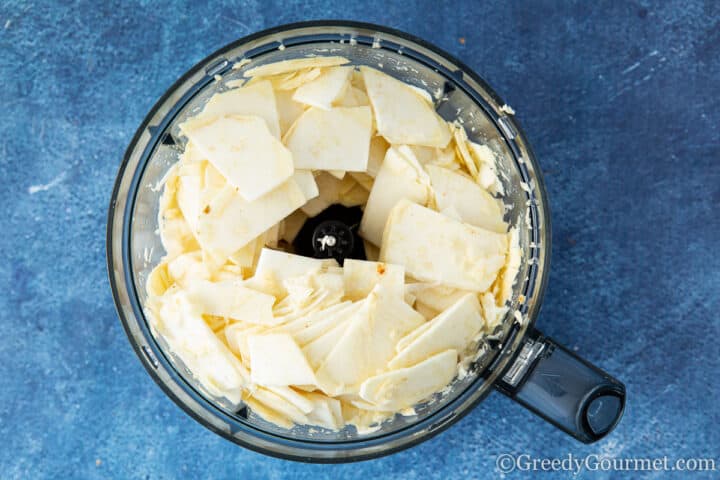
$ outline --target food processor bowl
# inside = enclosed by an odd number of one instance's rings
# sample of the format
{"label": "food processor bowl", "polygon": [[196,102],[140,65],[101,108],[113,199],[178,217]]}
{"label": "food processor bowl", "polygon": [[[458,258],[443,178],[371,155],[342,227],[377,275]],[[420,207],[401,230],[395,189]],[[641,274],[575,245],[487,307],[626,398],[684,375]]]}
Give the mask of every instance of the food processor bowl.
{"label": "food processor bowl", "polygon": [[[608,433],[621,418],[626,394],[622,383],[540,334],[534,327],[547,281],[550,250],[550,218],[543,180],[535,158],[511,111],[480,77],[455,58],[418,38],[384,27],[348,21],[320,21],[286,25],[247,36],[215,52],[182,76],[152,108],[133,138],[123,160],[112,195],[107,228],[107,257],[110,281],[118,312],[131,344],[148,372],[169,397],[199,422],[220,435],[247,448],[277,457],[314,462],[342,462],[373,458],[406,448],[429,438],[453,424],[496,388],[585,443],[595,441]],[[212,94],[229,89],[227,82],[241,78],[244,71],[255,66],[294,58],[330,55],[346,56],[353,65],[368,65],[437,95],[436,111],[447,120],[460,121],[471,139],[489,146],[499,160],[498,173],[503,185],[507,222],[518,227],[523,256],[508,314],[500,326],[479,345],[479,357],[469,368],[468,374],[415,408],[416,416],[396,415],[372,431],[360,431],[350,426],[338,431],[298,425],[289,430],[265,421],[249,409],[234,410],[224,401],[209,395],[151,327],[144,310],[146,278],[165,253],[159,236],[158,211],[163,179],[178,160],[184,142],[177,125],[198,112]]]}

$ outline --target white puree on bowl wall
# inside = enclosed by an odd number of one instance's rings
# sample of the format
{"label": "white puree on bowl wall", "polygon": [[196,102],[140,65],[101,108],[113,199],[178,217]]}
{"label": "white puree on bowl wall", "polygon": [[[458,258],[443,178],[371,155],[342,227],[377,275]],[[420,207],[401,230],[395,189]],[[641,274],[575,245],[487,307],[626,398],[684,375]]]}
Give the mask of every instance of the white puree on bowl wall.
{"label": "white puree on bowl wall", "polygon": [[[446,122],[435,111],[429,94],[377,70],[352,66],[341,57],[317,57],[284,61],[248,69],[243,80],[228,82],[232,89],[212,96],[202,111],[179,126],[188,141],[179,163],[166,180],[160,203],[160,234],[167,254],[147,279],[147,311],[153,327],[208,394],[239,408],[246,404],[255,414],[280,426],[311,425],[336,430],[350,424],[365,432],[395,414],[412,415],[414,406],[450,384],[476,349],[478,340],[495,328],[505,316],[521,259],[517,230],[503,222],[502,186],[497,177],[494,154],[487,146],[471,142],[460,124]],[[369,260],[321,260],[293,254],[291,244],[304,222],[334,203],[364,208],[360,230]]]}

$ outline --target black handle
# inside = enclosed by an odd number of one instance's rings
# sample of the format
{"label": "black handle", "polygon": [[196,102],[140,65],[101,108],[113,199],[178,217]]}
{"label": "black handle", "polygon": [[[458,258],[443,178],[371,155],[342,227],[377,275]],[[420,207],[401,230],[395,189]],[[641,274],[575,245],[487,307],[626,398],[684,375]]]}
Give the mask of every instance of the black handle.
{"label": "black handle", "polygon": [[624,411],[626,391],[622,383],[602,370],[586,361],[551,339],[543,336],[539,331],[533,330],[528,335],[515,361],[496,385],[499,390],[555,426],[585,443],[592,443],[604,437],[617,425]]}

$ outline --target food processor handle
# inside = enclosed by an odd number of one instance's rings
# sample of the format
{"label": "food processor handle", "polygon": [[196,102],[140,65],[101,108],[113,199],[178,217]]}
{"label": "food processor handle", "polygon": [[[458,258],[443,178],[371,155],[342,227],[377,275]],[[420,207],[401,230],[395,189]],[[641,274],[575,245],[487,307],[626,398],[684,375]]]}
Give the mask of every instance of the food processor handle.
{"label": "food processor handle", "polygon": [[625,385],[599,368],[586,361],[538,331],[534,330],[527,335],[518,355],[496,386],[499,390],[555,426],[585,443],[592,443],[604,437],[617,425],[624,411],[626,394]]}

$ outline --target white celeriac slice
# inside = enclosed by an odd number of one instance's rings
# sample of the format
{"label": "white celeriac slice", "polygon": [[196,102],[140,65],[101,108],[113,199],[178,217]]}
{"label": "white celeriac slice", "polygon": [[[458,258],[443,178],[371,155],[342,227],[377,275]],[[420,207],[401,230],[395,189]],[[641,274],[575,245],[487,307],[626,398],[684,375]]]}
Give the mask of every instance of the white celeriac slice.
{"label": "white celeriac slice", "polygon": [[404,294],[404,279],[405,273],[403,267],[399,265],[387,264],[380,262],[367,261],[352,259],[345,259],[343,267],[344,284],[345,296],[349,299],[355,301],[367,297],[377,284],[382,284],[387,293],[401,299]]}
{"label": "white celeriac slice", "polygon": [[305,204],[301,209],[304,213],[311,217],[317,215],[331,205],[337,203],[345,204],[349,200],[353,200],[351,191],[357,184],[355,180],[349,176],[339,179],[328,172],[320,172],[315,179],[319,192],[318,196]]}
{"label": "white celeriac slice", "polygon": [[336,266],[337,262],[333,259],[323,260],[297,255],[278,250],[262,248],[254,276],[247,281],[247,285],[280,298],[288,293],[285,282],[289,279],[319,273],[322,268],[329,266]]}
{"label": "white celeriac slice", "polygon": [[378,131],[390,144],[404,144],[437,147],[444,147],[450,142],[451,134],[446,123],[436,112],[431,104],[409,85],[386,74],[369,67],[361,67],[367,93],[374,111]]}
{"label": "white celeriac slice", "polygon": [[478,166],[468,149],[468,137],[464,128],[458,124],[454,124],[450,127],[453,129],[453,135],[458,155],[458,156],[466,168],[468,172],[474,179],[478,179]]}
{"label": "white celeriac slice", "polygon": [[198,249],[178,256],[172,259],[167,262],[167,271],[172,281],[182,288],[187,288],[193,281],[200,280],[209,280],[212,274],[202,260],[202,254]]}
{"label": "white celeriac slice", "polygon": [[388,149],[390,146],[382,136],[373,136],[371,139],[367,169],[366,173],[370,176],[374,178],[376,177],[379,171],[385,157]]}
{"label": "white celeriac slice", "polygon": [[324,309],[339,303],[343,295],[341,276],[339,280],[323,284],[320,280],[321,274],[311,274],[300,277],[291,278],[283,282],[283,286],[287,289],[288,293],[282,300],[276,303],[273,312],[276,321],[280,324],[291,322],[299,318]]}
{"label": "white celeriac slice", "polygon": [[508,226],[503,220],[504,210],[499,201],[472,180],[459,173],[434,165],[426,165],[426,169],[430,177],[437,207],[440,211],[452,207],[460,216],[463,222],[492,231],[499,233],[507,233]]}
{"label": "white celeriac slice", "polygon": [[345,301],[318,310],[296,318],[291,321],[281,324],[273,328],[268,330],[268,333],[275,333],[279,332],[291,334],[293,336],[300,346],[303,346],[296,336],[297,333],[311,327],[317,322],[321,322],[326,318],[334,315],[336,311],[343,309],[353,302]]}
{"label": "white celeriac slice", "polygon": [[293,388],[284,386],[268,386],[263,387],[291,403],[303,413],[306,414],[310,413],[315,407],[313,400],[305,395],[294,390]]}
{"label": "white celeriac slice", "polygon": [[281,415],[294,423],[301,424],[306,424],[308,420],[305,414],[295,405],[291,402],[267,388],[263,386],[258,386],[249,392],[249,396],[251,396],[254,401],[258,402]]}
{"label": "white celeriac slice", "polygon": [[262,81],[250,85],[215,94],[209,99],[200,116],[205,118],[220,117],[230,115],[257,116],[265,120],[268,128],[274,137],[280,139],[280,130],[278,112],[275,95],[272,85],[269,81]]}
{"label": "white celeriac slice", "polygon": [[308,424],[314,425],[333,430],[337,430],[342,429],[345,423],[343,419],[340,401],[318,393],[310,392],[304,394],[308,399],[312,401],[314,409],[308,413]]}
{"label": "white celeriac slice", "polygon": [[475,294],[467,294],[431,321],[431,326],[401,350],[397,354],[388,364],[389,368],[394,369],[412,366],[432,356],[445,350],[452,349],[462,352],[480,331],[484,325],[480,304]]}
{"label": "white celeriac slice", "polygon": [[233,280],[217,282],[210,282],[202,280],[196,280],[189,285],[187,289],[188,299],[199,307],[202,314],[224,317],[251,323],[269,325],[273,323],[272,308],[275,301],[275,297],[244,287],[242,280]]}
{"label": "white celeriac slice", "polygon": [[294,170],[293,178],[303,193],[307,201],[317,197],[319,194],[319,189],[312,171],[308,170]]}
{"label": "white celeriac slice", "polygon": [[336,66],[349,63],[349,60],[343,57],[335,56],[323,56],[319,57],[310,57],[293,59],[280,61],[251,68],[243,73],[243,77],[256,77],[276,75],[291,72],[302,69],[311,68],[319,68]]}
{"label": "white celeriac slice", "polygon": [[363,243],[366,255],[366,258],[370,261],[378,261],[380,252],[379,247],[373,244],[368,241],[363,239]]}
{"label": "white celeriac slice", "polygon": [[203,189],[204,177],[204,170],[206,162],[201,161],[189,162],[183,160],[177,171],[176,198],[178,206],[191,230],[195,231],[197,224],[197,220],[204,201]]}
{"label": "white celeriac slice", "polygon": [[183,123],[183,131],[207,158],[210,163],[227,178],[228,182],[237,188],[240,195],[247,201],[253,201],[275,189],[293,175],[293,159],[291,153],[277,138],[273,136],[262,118],[257,116],[248,116],[232,115],[208,119],[195,118]]}
{"label": "white celeriac slice", "polygon": [[150,273],[146,281],[145,287],[149,297],[158,297],[164,294],[170,287],[174,283],[172,278],[168,272],[168,263],[163,261],[163,262],[155,266]]}
{"label": "white celeriac slice", "polygon": [[[292,332],[292,334],[297,343],[302,347],[308,344],[334,328],[349,318],[360,308],[360,304],[354,304],[347,301],[327,309],[315,312],[305,328]],[[343,308],[333,308],[339,305]]]}
{"label": "white celeriac slice", "polygon": [[199,218],[196,235],[203,248],[212,252],[215,257],[225,259],[280,221],[305,203],[305,197],[295,181],[290,179],[272,191],[251,202],[245,200],[228,184],[202,211]]}
{"label": "white celeriac slice", "polygon": [[367,169],[372,122],[372,115],[369,107],[338,108],[327,110],[311,107],[301,115],[286,136],[285,142],[292,155],[295,167],[299,169],[363,171]]}
{"label": "white celeriac slice", "polygon": [[228,257],[228,260],[232,263],[238,266],[248,268],[252,268],[255,264],[259,256],[260,251],[265,244],[267,237],[266,233],[263,233],[235,252]]}
{"label": "white celeriac slice", "polygon": [[426,331],[433,325],[432,322],[429,321],[422,324],[418,327],[410,332],[399,340],[396,345],[396,352],[400,352]]}
{"label": "white celeriac slice", "polygon": [[333,106],[344,107],[349,107],[366,106],[370,105],[369,99],[364,91],[351,85],[352,86],[347,87],[341,97],[334,102]]}
{"label": "white celeriac slice", "polygon": [[406,273],[421,281],[429,282],[472,291],[485,291],[493,284],[499,270],[503,267],[508,244],[508,235],[493,232],[459,222],[429,209],[406,200],[401,200],[393,209],[388,219],[383,238],[380,256],[381,261],[405,266]]}
{"label": "white celeriac slice", "polygon": [[312,368],[316,370],[322,365],[327,357],[343,337],[346,331],[351,324],[355,316],[361,314],[359,307],[353,309],[350,315],[344,317],[331,329],[307,344],[303,348],[303,352]]}
{"label": "white celeriac slice", "polygon": [[216,336],[203,319],[199,310],[182,291],[162,296],[160,309],[149,316],[154,327],[163,337],[173,353],[179,357],[200,383],[211,395],[225,398],[235,406],[239,406],[243,388],[248,382],[247,373],[240,362]]}
{"label": "white celeriac slice", "polygon": [[290,128],[305,110],[305,106],[302,104],[293,100],[294,91],[278,90],[275,93],[280,131],[282,136],[286,134]]}
{"label": "white celeriac slice", "polygon": [[453,305],[457,301],[469,292],[466,290],[462,290],[442,285],[426,284],[416,284],[417,286],[414,290],[416,300],[433,309],[439,311],[443,311]]}
{"label": "white celeriac slice", "polygon": [[428,321],[433,319],[439,315],[440,311],[433,308],[427,305],[420,301],[415,301],[414,309],[424,317]]}
{"label": "white celeriac slice", "polygon": [[295,90],[306,83],[314,80],[322,74],[321,69],[317,68],[311,68],[307,69],[304,69],[288,75],[286,77],[274,82],[275,87],[280,91],[287,90]]}
{"label": "white celeriac slice", "polygon": [[275,386],[302,385],[311,385],[315,383],[315,376],[303,353],[290,335],[279,333],[278,334],[256,335],[250,335],[247,340],[249,350],[252,382],[260,385]]}
{"label": "white celeriac slice", "polygon": [[411,367],[394,370],[372,377],[364,381],[360,388],[360,396],[365,400],[385,410],[394,411],[400,410],[414,405],[450,383],[457,373],[457,350],[450,349],[432,356]]}
{"label": "white celeriac slice", "polygon": [[323,71],[319,77],[298,87],[293,96],[293,100],[314,107],[329,110],[336,101],[342,96],[349,85],[349,79],[352,72],[352,67],[332,67]]}
{"label": "white celeriac slice", "polygon": [[378,285],[363,303],[363,306],[353,318],[342,337],[328,355],[316,373],[319,387],[329,395],[356,393],[361,382],[385,369],[388,361],[395,353],[395,345],[399,339],[423,323],[424,319],[401,299],[396,298],[384,290],[382,285]]}
{"label": "white celeriac slice", "polygon": [[287,418],[287,416],[270,408],[263,403],[248,394],[243,400],[253,414],[257,415],[268,422],[283,428],[289,429],[293,427],[293,422]]}
{"label": "white celeriac slice", "polygon": [[250,367],[250,357],[247,339],[251,335],[264,333],[269,329],[263,325],[251,324],[243,322],[238,322],[229,325],[224,329],[223,333],[225,337],[225,341],[229,349],[242,360],[243,364]]}
{"label": "white celeriac slice", "polygon": [[504,188],[497,174],[496,160],[493,151],[486,145],[482,145],[467,141],[468,151],[476,163],[478,168],[477,182],[483,187],[494,194],[504,195]]}
{"label": "white celeriac slice", "polygon": [[363,238],[377,245],[382,243],[383,234],[390,212],[400,200],[405,199],[424,205],[428,201],[429,189],[419,176],[417,171],[410,161],[395,148],[389,148],[375,180],[366,205],[364,211],[359,231]]}

